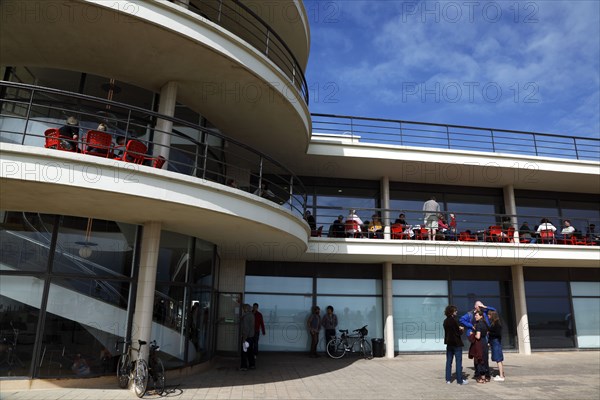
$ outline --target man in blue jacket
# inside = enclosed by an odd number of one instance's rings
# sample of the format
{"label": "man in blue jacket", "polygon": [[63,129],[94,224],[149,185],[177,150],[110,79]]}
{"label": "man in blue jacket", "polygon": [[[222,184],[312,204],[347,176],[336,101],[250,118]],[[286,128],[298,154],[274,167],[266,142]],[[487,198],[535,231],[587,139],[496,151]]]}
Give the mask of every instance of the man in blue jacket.
{"label": "man in blue jacket", "polygon": [[468,339],[473,330],[475,322],[474,316],[474,312],[480,310],[483,312],[484,318],[487,325],[490,326],[490,323],[488,315],[488,311],[496,311],[496,308],[486,306],[479,300],[474,303],[474,310],[470,311],[462,316],[459,321],[459,323],[467,328],[467,332],[466,335]]}

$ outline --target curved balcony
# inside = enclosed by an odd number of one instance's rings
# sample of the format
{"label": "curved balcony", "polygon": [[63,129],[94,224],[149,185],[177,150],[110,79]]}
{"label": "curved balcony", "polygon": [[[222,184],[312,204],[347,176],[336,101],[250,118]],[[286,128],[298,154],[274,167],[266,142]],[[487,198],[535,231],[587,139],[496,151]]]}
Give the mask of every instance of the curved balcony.
{"label": "curved balcony", "polygon": [[[152,219],[153,213],[161,211],[160,200],[168,202],[169,190],[178,193],[179,199],[173,201],[184,207],[196,205],[214,213],[224,212],[233,231],[243,218],[251,225],[266,225],[270,222],[256,220],[252,208],[256,206],[263,210],[274,209],[277,215],[290,214],[280,222],[293,236],[302,237],[305,224],[301,219],[306,206],[306,191],[302,183],[291,171],[275,160],[245,145],[206,128],[188,122],[124,104],[59,90],[1,81],[0,86],[2,112],[0,116],[0,142],[47,148],[42,150],[25,147],[21,154],[6,156],[15,151],[4,148],[2,177],[6,185],[10,178],[9,163],[18,159],[31,166],[44,161],[55,163],[61,177],[68,177],[70,165],[58,163],[59,159],[94,167],[101,177],[88,182],[88,187],[71,188],[80,196],[94,196],[89,190],[98,189],[115,192],[110,201],[122,201],[124,194],[147,198],[149,212],[136,209],[142,204],[129,201],[126,207],[102,216],[137,223]],[[48,183],[54,183],[53,178],[42,179],[38,176],[31,185],[38,184],[38,199],[35,193],[19,193],[19,182],[29,179],[13,179],[9,197],[3,196],[3,207],[14,206],[20,202],[39,203],[32,211],[73,213],[73,210],[48,208],[52,201],[38,201],[45,194],[52,196]],[[77,138],[60,137],[57,144],[54,137],[44,136],[64,126],[67,117],[75,117],[77,123],[71,127],[80,133]],[[199,236],[216,243],[227,239],[221,235],[236,235],[232,232],[205,233]],[[96,131],[110,138],[108,143],[90,142],[90,132]],[[172,132],[160,130],[156,125],[160,120],[173,123]],[[270,231],[279,224],[275,216],[261,218],[273,219],[264,229]],[[129,184],[117,189],[117,183],[127,179],[127,173],[135,177]],[[222,204],[229,196],[242,201],[227,207]],[[133,183],[143,183],[144,194],[135,192]],[[211,193],[193,193],[192,187],[203,187]],[[131,214],[145,214],[132,220]],[[178,219],[176,210],[172,210],[174,219]],[[289,227],[293,220],[298,227]],[[97,130],[100,124],[104,125],[104,130]],[[54,193],[56,199],[64,193]],[[222,218],[217,215],[210,218]]]}

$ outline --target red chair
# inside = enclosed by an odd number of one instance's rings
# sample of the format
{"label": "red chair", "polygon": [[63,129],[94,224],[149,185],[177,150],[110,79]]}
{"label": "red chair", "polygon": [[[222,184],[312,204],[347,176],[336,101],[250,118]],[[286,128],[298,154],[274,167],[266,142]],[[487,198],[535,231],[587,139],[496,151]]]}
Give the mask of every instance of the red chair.
{"label": "red chair", "polygon": [[572,236],[566,236],[568,237],[563,237],[558,239],[558,243],[560,244],[569,245],[576,245],[576,238]]}
{"label": "red chair", "polygon": [[486,232],[484,234],[484,241],[489,242],[499,242],[503,241],[503,236],[502,227],[500,226],[490,226]]}
{"label": "red chair", "polygon": [[410,235],[409,234],[405,232],[405,228],[404,225],[400,224],[392,224],[391,227],[391,239],[400,239],[398,240],[406,239],[410,239]]}
{"label": "red chair", "polygon": [[430,231],[426,228],[422,228],[414,230],[415,236],[415,240],[428,240],[429,232]]}
{"label": "red chair", "polygon": [[540,234],[540,240],[543,245],[543,243],[556,244],[556,241],[554,233],[552,230],[543,230],[539,232]]}
{"label": "red chair", "polygon": [[45,139],[45,143],[44,147],[59,150],[64,151],[77,152],[77,146],[76,142],[71,138],[64,136],[60,135],[59,129],[55,128],[51,128],[44,131]]}
{"label": "red chair", "polygon": [[83,147],[82,152],[86,154],[100,157],[111,158],[114,156],[113,150],[112,137],[109,133],[99,131],[89,130],[85,136],[83,142]]}
{"label": "red chair", "polygon": [[162,169],[163,166],[166,161],[166,160],[162,155],[161,157],[160,155],[153,159],[152,167],[159,169]]}
{"label": "red chair", "polygon": [[476,236],[471,234],[468,232],[461,232],[460,231],[458,240],[461,241],[473,242],[478,240],[477,239]]}
{"label": "red chair", "polygon": [[345,223],[345,229],[346,237],[352,237],[356,238],[361,237],[361,234],[359,225],[357,221],[353,220],[347,220]]}
{"label": "red chair", "polygon": [[503,238],[502,236],[503,242],[510,243],[516,242],[514,237],[515,233],[515,228],[513,227],[509,227],[503,234]]}
{"label": "red chair", "polygon": [[122,156],[114,158],[117,160],[129,162],[137,164],[143,164],[146,159],[151,158],[146,156],[147,146],[141,142],[137,140],[132,139],[128,141]]}

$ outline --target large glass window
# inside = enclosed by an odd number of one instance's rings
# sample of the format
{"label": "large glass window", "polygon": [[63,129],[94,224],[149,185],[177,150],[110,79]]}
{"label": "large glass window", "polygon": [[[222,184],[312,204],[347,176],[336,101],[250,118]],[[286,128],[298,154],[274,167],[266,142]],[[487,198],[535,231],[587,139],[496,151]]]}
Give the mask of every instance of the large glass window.
{"label": "large glass window", "polygon": [[42,279],[30,276],[6,276],[0,276],[0,376],[25,376],[29,375],[33,354],[44,283]]}
{"label": "large glass window", "polygon": [[571,290],[573,298],[573,307],[577,340],[578,348],[600,348],[600,282],[571,282]]}
{"label": "large glass window", "polygon": [[15,212],[0,212],[0,270],[7,271],[45,271],[47,267],[55,216],[35,213]]}
{"label": "large glass window", "polygon": [[394,347],[395,351],[432,351],[445,349],[443,328],[444,310],[448,303],[448,282],[441,280],[392,280],[393,290],[394,330],[395,342]]}
{"label": "large glass window", "polygon": [[568,295],[568,289],[567,282],[526,281],[525,286],[529,327],[532,348],[563,348],[574,347],[573,334],[573,316]]}

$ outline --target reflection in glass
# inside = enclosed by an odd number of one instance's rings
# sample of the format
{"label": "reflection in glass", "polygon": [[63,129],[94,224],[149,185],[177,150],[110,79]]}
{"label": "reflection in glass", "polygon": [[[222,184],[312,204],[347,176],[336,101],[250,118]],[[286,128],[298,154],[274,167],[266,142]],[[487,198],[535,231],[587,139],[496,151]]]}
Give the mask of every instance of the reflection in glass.
{"label": "reflection in glass", "polygon": [[483,296],[500,296],[500,286],[498,281],[466,281],[456,280],[452,282],[452,294],[455,296],[465,296],[473,298],[473,303]]}
{"label": "reflection in glass", "polygon": [[568,297],[551,297],[539,298],[527,297],[527,307],[529,327],[532,348],[565,348],[574,347],[573,336],[573,322],[571,310]]}
{"label": "reflection in glass", "polygon": [[192,243],[189,236],[167,231],[162,231],[161,234],[157,271],[157,281],[172,282],[186,282],[187,278],[187,269],[191,250],[190,248]]}
{"label": "reflection in glass", "polygon": [[0,376],[28,376],[30,370],[36,333],[39,312],[44,284],[42,280],[32,277],[2,276],[0,280]]}
{"label": "reflection in glass", "polygon": [[317,293],[324,294],[350,294],[373,295],[381,295],[382,291],[381,286],[381,280],[373,279],[353,279],[331,278],[317,278]]}
{"label": "reflection in glass", "polygon": [[393,297],[394,323],[394,347],[395,351],[422,351],[445,350],[444,340],[443,321],[445,317],[444,310],[448,303],[448,297]]}
{"label": "reflection in glass", "polygon": [[[113,373],[118,357],[114,349],[116,341],[126,334],[127,304],[129,282],[103,282],[91,279],[52,279],[50,287],[39,364],[40,365],[39,376],[64,377],[81,377]],[[109,287],[112,294],[108,297],[106,293]]]}
{"label": "reflection in glass", "polygon": [[45,271],[47,267],[49,251],[54,223],[54,216],[34,213],[8,212],[0,212],[0,270],[12,271],[16,270],[23,271]]}
{"label": "reflection in glass", "polygon": [[571,282],[571,291],[573,296],[589,296],[600,297],[600,282]]}
{"label": "reflection in glass", "polygon": [[60,224],[53,267],[54,272],[113,277],[130,277],[136,237],[137,226],[118,222],[87,218],[62,216]]}
{"label": "reflection in glass", "polygon": [[573,298],[573,305],[575,316],[578,348],[600,348],[600,298]]}
{"label": "reflection in glass", "polygon": [[392,285],[393,295],[429,295],[427,296],[437,295],[448,296],[448,285],[447,281],[443,280],[393,280]]}
{"label": "reflection in glass", "polygon": [[306,326],[307,320],[310,314],[312,305],[312,297],[300,295],[279,295],[257,294],[246,294],[245,298],[245,302],[251,304],[258,303],[264,319],[266,330],[266,336],[261,336],[260,343],[260,351],[306,351],[309,349],[310,341]]}
{"label": "reflection in glass", "polygon": [[[368,325],[368,338],[379,338],[383,337],[382,317],[383,311],[382,298],[378,296],[369,297],[365,296],[358,297],[342,296],[317,296],[317,304],[321,309],[321,316],[325,315],[326,307],[330,305],[334,307],[334,312],[338,318],[338,325],[337,329],[348,329],[351,334],[353,330],[360,328],[365,325]],[[325,352],[324,339],[324,331],[322,331],[319,343],[319,349]]]}
{"label": "reflection in glass", "polygon": [[252,276],[246,276],[246,292],[256,292],[279,293],[305,293],[312,294],[312,278],[282,277]]}

